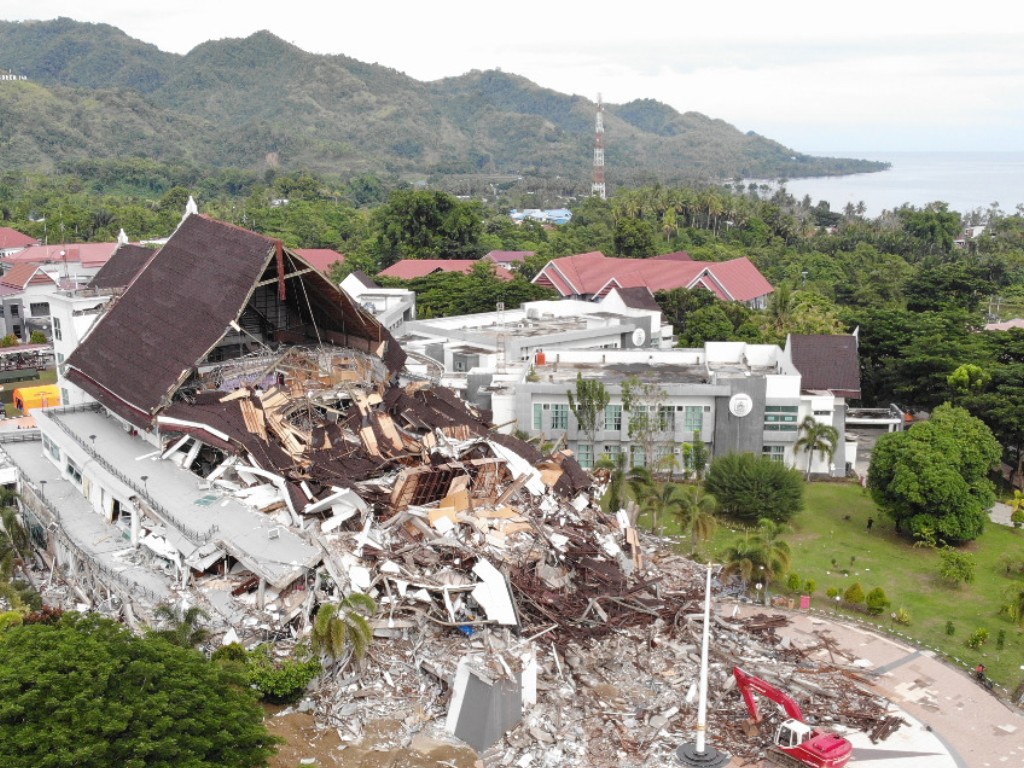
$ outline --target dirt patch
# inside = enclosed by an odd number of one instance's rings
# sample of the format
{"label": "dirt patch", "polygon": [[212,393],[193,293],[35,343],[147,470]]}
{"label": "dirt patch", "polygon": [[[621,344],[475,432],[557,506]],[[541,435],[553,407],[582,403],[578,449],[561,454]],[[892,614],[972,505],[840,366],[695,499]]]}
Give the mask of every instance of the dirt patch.
{"label": "dirt patch", "polygon": [[271,768],[300,768],[304,765],[325,768],[482,768],[482,763],[473,749],[456,743],[447,743],[440,738],[421,733],[415,736],[407,748],[395,748],[381,745],[394,743],[396,734],[404,726],[396,720],[381,720],[365,724],[366,737],[357,744],[343,740],[336,729],[318,727],[312,714],[295,712],[279,715],[269,711],[266,722],[269,732],[286,740],[270,763]]}

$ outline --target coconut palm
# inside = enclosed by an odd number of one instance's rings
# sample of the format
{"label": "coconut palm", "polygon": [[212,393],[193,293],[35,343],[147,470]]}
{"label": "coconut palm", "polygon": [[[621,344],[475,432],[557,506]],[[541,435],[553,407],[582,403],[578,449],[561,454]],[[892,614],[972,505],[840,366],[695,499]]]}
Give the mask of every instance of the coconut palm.
{"label": "coconut palm", "polygon": [[808,414],[804,419],[799,428],[801,435],[794,443],[795,452],[805,451],[807,455],[807,466],[806,479],[810,479],[812,461],[814,452],[818,451],[822,459],[827,459],[830,464],[833,459],[839,443],[839,432],[829,424],[821,423]]}
{"label": "coconut palm", "polygon": [[761,519],[756,530],[747,533],[727,549],[723,557],[724,564],[723,573],[737,575],[742,579],[745,588],[753,577],[763,583],[766,590],[769,583],[779,580],[788,570],[791,564],[791,551],[789,545],[781,537],[792,530],[787,525],[776,523],[769,519]]}
{"label": "coconut palm", "polygon": [[716,513],[718,509],[718,503],[714,496],[708,493],[699,485],[689,485],[687,486],[674,486],[677,492],[674,497],[674,505],[672,509],[679,521],[681,531],[690,538],[691,546],[690,550],[691,556],[696,550],[698,543],[706,542],[714,532],[717,526]]}
{"label": "coconut palm", "polygon": [[168,622],[169,628],[162,630],[153,630],[152,634],[162,638],[174,645],[184,648],[195,648],[210,639],[210,632],[199,624],[200,619],[210,619],[207,613],[197,606],[191,606],[187,608],[165,604],[160,604],[154,611],[155,616]]}
{"label": "coconut palm", "polygon": [[321,606],[318,611],[312,629],[312,649],[333,665],[343,667],[353,659],[361,659],[365,654],[373,638],[373,631],[367,619],[377,608],[375,601],[370,596],[360,593],[351,593],[338,603],[328,603]]}

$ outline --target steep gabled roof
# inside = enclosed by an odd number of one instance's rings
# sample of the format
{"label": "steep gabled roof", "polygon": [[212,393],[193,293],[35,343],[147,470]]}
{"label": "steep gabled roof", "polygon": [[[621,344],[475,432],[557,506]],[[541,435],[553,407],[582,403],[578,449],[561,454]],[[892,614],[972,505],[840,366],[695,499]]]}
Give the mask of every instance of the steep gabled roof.
{"label": "steep gabled roof", "polygon": [[603,296],[614,287],[626,288],[645,287],[652,292],[677,288],[707,287],[723,299],[747,302],[772,292],[773,288],[748,258],[743,257],[724,262],[696,262],[684,253],[675,253],[649,259],[631,259],[606,257],[602,252],[591,252],[551,260],[534,279],[534,283],[552,286],[564,296]]}
{"label": "steep gabled roof", "polygon": [[4,250],[16,248],[23,248],[35,244],[39,241],[10,227],[0,227],[0,250]]}
{"label": "steep gabled roof", "polygon": [[[397,262],[386,269],[378,273],[379,276],[390,277],[406,280],[422,277],[437,272],[457,272],[465,274],[471,273],[473,268],[480,261],[473,259],[406,259]],[[513,276],[508,270],[499,265],[495,264],[494,269],[496,276],[503,280],[512,280]]]}
{"label": "steep gabled roof", "polygon": [[0,284],[16,291],[22,291],[31,284],[42,285],[57,286],[57,280],[50,274],[42,270],[40,265],[31,263],[16,264],[0,277]]}
{"label": "steep gabled roof", "polygon": [[802,377],[801,386],[804,390],[828,390],[837,396],[853,399],[861,399],[858,345],[857,338],[852,335],[809,335],[791,334],[787,341],[790,357]]}
{"label": "steep gabled roof", "polygon": [[156,251],[142,246],[127,244],[123,244],[118,248],[107,262],[92,279],[89,284],[90,288],[103,289],[117,289],[126,287],[144,267],[149,260],[155,255]]}
{"label": "steep gabled roof", "polygon": [[381,355],[390,372],[397,373],[404,364],[405,355],[386,330],[322,274],[274,239],[198,215],[188,216],[165,245],[153,257],[66,362],[67,377],[107,407],[140,427],[149,428],[157,412],[168,405],[175,393],[245,311],[258,316],[274,340],[299,343],[333,342]]}

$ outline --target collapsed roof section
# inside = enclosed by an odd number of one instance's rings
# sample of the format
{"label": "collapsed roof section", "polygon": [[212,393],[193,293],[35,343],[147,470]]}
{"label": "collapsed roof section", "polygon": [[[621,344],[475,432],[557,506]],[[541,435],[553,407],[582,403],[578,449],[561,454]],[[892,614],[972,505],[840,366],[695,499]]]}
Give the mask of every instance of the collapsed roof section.
{"label": "collapsed roof section", "polygon": [[157,414],[171,404],[181,386],[206,365],[282,344],[330,343],[363,351],[382,359],[390,376],[398,375],[406,356],[389,332],[310,264],[276,240],[202,216],[188,216],[163,248],[155,255],[67,361],[67,378],[114,412],[140,428],[150,429]]}

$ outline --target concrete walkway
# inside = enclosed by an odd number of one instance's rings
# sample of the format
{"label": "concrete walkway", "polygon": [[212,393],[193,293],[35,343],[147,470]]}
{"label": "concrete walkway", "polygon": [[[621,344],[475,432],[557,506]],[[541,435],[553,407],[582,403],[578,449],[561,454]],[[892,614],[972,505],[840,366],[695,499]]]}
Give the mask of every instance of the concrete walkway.
{"label": "concrete walkway", "polygon": [[[1024,766],[1024,716],[987,692],[965,672],[945,664],[930,651],[918,649],[856,625],[832,621],[823,615],[739,603],[738,615],[747,616],[759,613],[784,614],[790,619],[789,625],[777,631],[798,647],[807,648],[820,644],[815,632],[827,631],[839,647],[857,659],[853,664],[859,674],[875,680],[875,691],[908,715],[909,726],[904,726],[887,740],[874,744],[859,734],[850,738],[855,747],[853,764],[869,763],[875,768],[979,768]],[[828,662],[828,651],[822,650],[811,656]],[[733,605],[723,605],[723,618],[732,615]]]}

